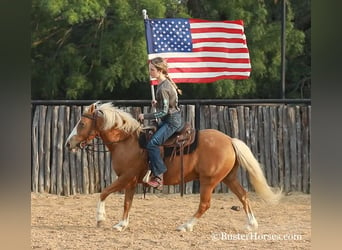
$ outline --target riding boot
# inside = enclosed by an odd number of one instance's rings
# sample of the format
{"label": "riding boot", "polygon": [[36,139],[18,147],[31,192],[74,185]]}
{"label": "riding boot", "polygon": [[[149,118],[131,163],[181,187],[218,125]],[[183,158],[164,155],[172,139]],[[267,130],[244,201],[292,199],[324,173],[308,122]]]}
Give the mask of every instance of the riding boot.
{"label": "riding boot", "polygon": [[149,182],[147,184],[150,186],[159,190],[162,190],[163,184],[163,174],[161,174],[157,176],[153,176]]}

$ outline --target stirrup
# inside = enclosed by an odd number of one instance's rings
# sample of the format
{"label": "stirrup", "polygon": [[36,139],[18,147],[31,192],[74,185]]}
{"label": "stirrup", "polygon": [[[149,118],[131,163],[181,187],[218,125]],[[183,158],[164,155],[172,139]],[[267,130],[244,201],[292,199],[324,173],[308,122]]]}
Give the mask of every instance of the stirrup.
{"label": "stirrup", "polygon": [[150,181],[147,182],[148,185],[159,190],[162,190],[163,185],[163,181],[162,178],[159,177],[159,176],[155,176],[151,178]]}

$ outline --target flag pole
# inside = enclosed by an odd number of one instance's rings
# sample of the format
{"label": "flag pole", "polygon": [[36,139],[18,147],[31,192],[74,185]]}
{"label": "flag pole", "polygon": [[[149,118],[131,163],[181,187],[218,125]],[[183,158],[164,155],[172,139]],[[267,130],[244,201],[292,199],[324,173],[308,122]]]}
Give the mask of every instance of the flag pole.
{"label": "flag pole", "polygon": [[[144,9],[143,8],[142,13],[144,19],[145,31],[145,35],[146,43],[148,43],[147,38],[146,28],[146,24],[148,17],[146,9]],[[151,171],[149,168],[148,170],[143,178],[143,182],[148,183],[150,180]],[[153,86],[151,83],[151,76],[150,78],[150,84],[151,88],[152,102],[156,101],[155,100],[154,84]],[[154,106],[155,105],[151,105],[151,111],[153,112],[157,111],[156,110]],[[147,45],[148,47],[148,44]]]}
{"label": "flag pole", "polygon": [[[151,90],[152,102],[155,101],[155,96],[154,85],[152,84],[150,84]],[[147,12],[145,8],[144,10],[143,8],[142,13],[144,20],[145,23],[148,18]],[[145,31],[146,43],[147,41],[146,29],[145,27]],[[154,112],[154,108],[152,105],[152,109]]]}

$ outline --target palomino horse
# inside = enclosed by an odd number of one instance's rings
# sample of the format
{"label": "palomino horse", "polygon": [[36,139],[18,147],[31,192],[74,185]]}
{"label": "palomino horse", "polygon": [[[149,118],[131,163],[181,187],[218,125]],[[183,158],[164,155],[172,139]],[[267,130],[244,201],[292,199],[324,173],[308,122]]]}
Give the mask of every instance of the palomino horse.
{"label": "palomino horse", "polygon": [[[138,139],[142,130],[141,124],[128,113],[116,108],[110,103],[100,104],[96,102],[87,107],[67,140],[65,145],[72,151],[85,146],[96,136],[100,136],[110,152],[112,157],[112,166],[118,177],[115,181],[101,192],[97,207],[97,221],[98,227],[105,219],[105,200],[108,195],[116,191],[125,190],[124,207],[122,220],[113,227],[119,231],[125,230],[129,223],[129,213],[137,184],[141,183],[148,169],[147,152],[139,146]],[[247,216],[247,229],[252,230],[257,229],[258,225],[251,208],[247,194],[237,179],[238,168],[240,164],[248,171],[251,182],[256,191],[266,202],[277,203],[281,196],[281,190],[274,192],[268,185],[258,162],[247,145],[237,138],[232,138],[217,130],[211,129],[205,129],[198,132],[198,146],[192,153],[184,155],[184,182],[199,179],[200,183],[200,203],[198,209],[191,219],[176,229],[182,231],[192,231],[195,224],[210,206],[211,198],[213,190],[219,182],[223,181],[239,199],[243,205],[244,210]],[[175,156],[172,161],[166,157],[167,171],[164,175],[164,185],[175,185],[180,183],[180,156]]]}

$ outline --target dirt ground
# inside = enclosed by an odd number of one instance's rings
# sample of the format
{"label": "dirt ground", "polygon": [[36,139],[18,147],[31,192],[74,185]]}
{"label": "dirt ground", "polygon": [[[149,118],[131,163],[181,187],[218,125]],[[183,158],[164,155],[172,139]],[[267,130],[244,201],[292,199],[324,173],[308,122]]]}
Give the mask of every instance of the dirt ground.
{"label": "dirt ground", "polygon": [[120,221],[123,208],[123,194],[112,194],[106,200],[106,220],[103,227],[97,229],[95,220],[96,206],[99,194],[68,196],[70,197],[31,193],[31,249],[176,249],[283,249],[311,249],[311,196],[300,193],[293,193],[284,197],[278,205],[269,206],[253,193],[250,194],[250,200],[260,227],[256,232],[249,232],[245,229],[246,217],[243,209],[237,211],[231,210],[232,206],[241,206],[239,200],[232,194],[213,194],[211,208],[205,213],[192,232],[183,232],[175,231],[177,227],[187,221],[197,209],[199,201],[199,194],[186,195],[182,198],[179,194],[147,194],[146,200],[139,194],[135,195],[130,215],[130,225],[124,232],[118,232],[111,227]]}

